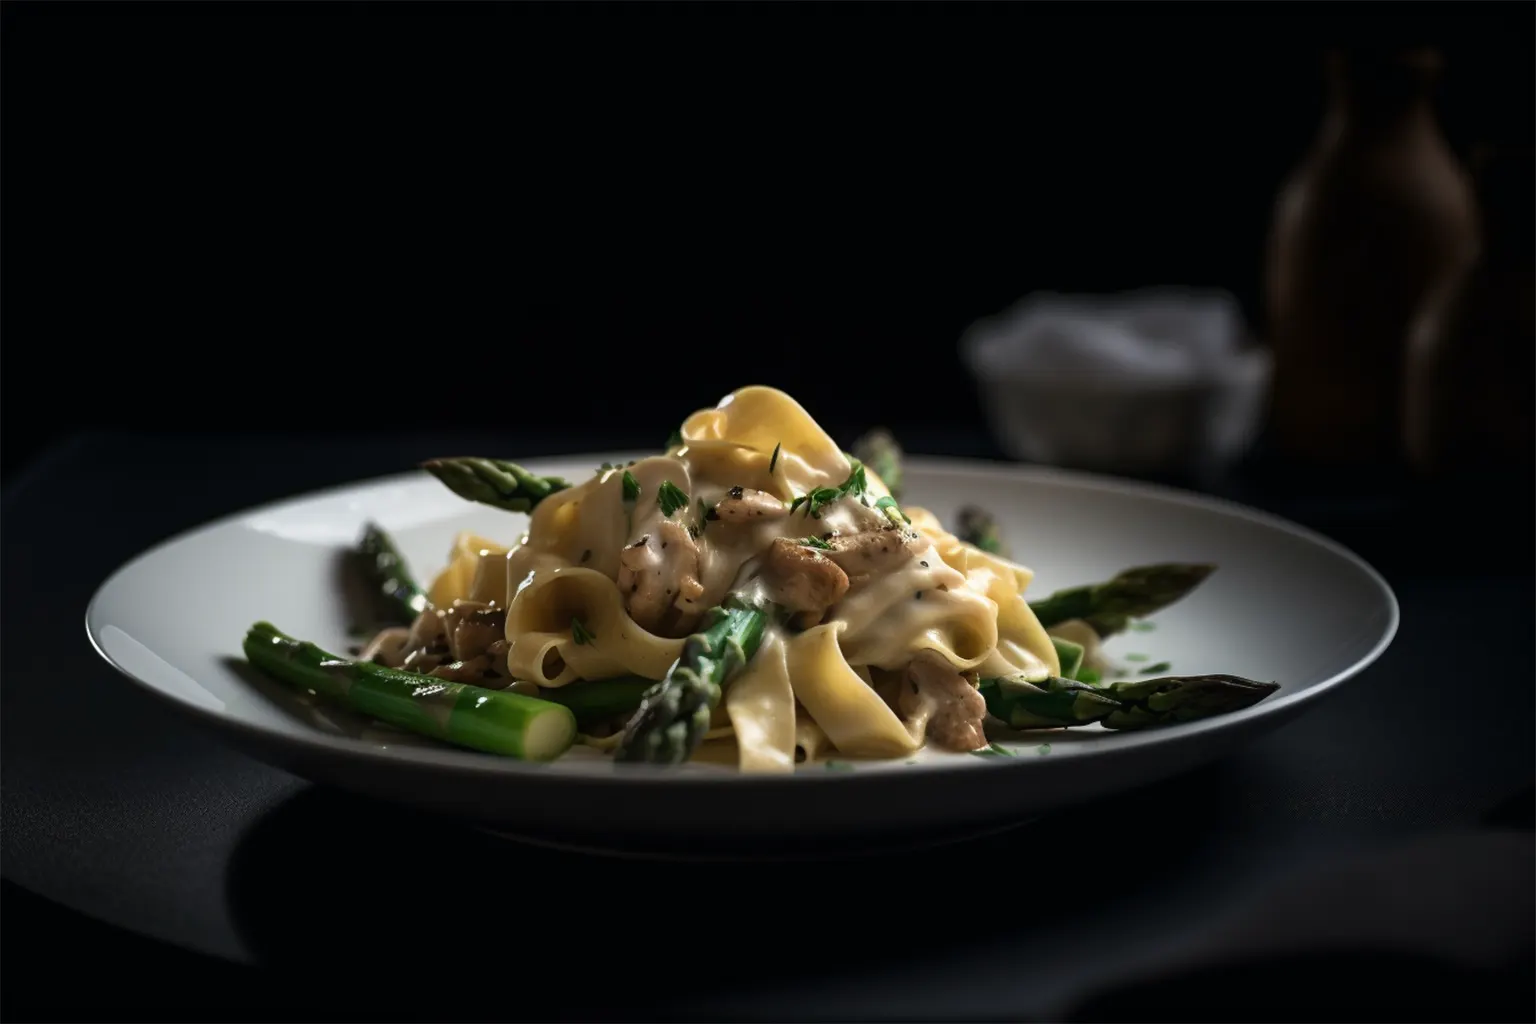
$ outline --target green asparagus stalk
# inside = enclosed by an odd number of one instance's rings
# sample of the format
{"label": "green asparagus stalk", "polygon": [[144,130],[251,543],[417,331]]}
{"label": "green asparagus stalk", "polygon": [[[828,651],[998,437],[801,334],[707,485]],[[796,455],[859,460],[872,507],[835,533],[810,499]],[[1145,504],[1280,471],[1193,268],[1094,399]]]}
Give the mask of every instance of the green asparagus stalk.
{"label": "green asparagus stalk", "polygon": [[1010,549],[1002,538],[999,526],[991,513],[977,506],[964,506],[957,512],[957,526],[956,537],[976,547],[1005,558],[1010,557]]}
{"label": "green asparagus stalk", "polygon": [[1063,679],[1076,680],[1085,656],[1085,649],[1081,644],[1059,637],[1051,637],[1051,642],[1057,654],[1060,665],[1060,674]]}
{"label": "green asparagus stalk", "polygon": [[460,497],[513,512],[530,512],[543,499],[572,485],[561,477],[539,476],[514,463],[502,460],[477,457],[458,457],[428,460],[421,465]]}
{"label": "green asparagus stalk", "polygon": [[709,727],[712,710],[717,706],[726,685],[746,666],[759,647],[770,609],[762,603],[734,593],[708,614],[702,630],[686,639],[682,653],[664,678],[647,689],[637,711],[628,723],[615,753],[615,761],[658,764],[677,764],[686,761],[698,747]]}
{"label": "green asparagus stalk", "polygon": [[250,628],[242,646],[249,662],[290,687],[315,694],[402,729],[467,748],[533,761],[553,760],[573,745],[577,729],[576,716],[563,705],[515,693],[498,691],[340,658],[309,643],[291,638],[264,621]]}
{"label": "green asparagus stalk", "polygon": [[656,680],[638,676],[622,676],[605,679],[581,681],[558,687],[541,688],[540,695],[543,699],[558,703],[568,708],[575,714],[579,728],[585,731],[598,724],[631,715],[639,707],[646,692],[656,684]]}
{"label": "green asparagus stalk", "polygon": [[1235,712],[1258,703],[1279,689],[1276,682],[1263,682],[1225,674],[1167,677],[1115,682],[1102,687],[1122,703],[1122,708],[1112,713],[1102,722],[1107,729],[1130,730],[1196,720]]}
{"label": "green asparagus stalk", "polygon": [[874,428],[861,437],[853,444],[852,455],[873,470],[885,484],[891,495],[899,501],[902,497],[903,483],[903,451],[893,434],[883,428]]}
{"label": "green asparagus stalk", "polygon": [[374,593],[392,620],[409,625],[428,605],[427,595],[411,574],[409,567],[390,536],[378,525],[370,522],[366,525],[357,549],[357,554]]}
{"label": "green asparagus stalk", "polygon": [[1026,729],[1080,726],[1103,720],[1120,708],[1120,702],[1094,687],[1057,676],[1032,681],[1019,676],[981,679],[978,688],[986,702],[989,715],[1013,728]]}
{"label": "green asparagus stalk", "polygon": [[1016,729],[1084,726],[1096,722],[1111,730],[1130,730],[1178,723],[1230,713],[1254,705],[1276,691],[1279,685],[1224,674],[1125,681],[1096,686],[1058,677],[1032,681],[1019,676],[982,679],[978,686],[991,716]]}
{"label": "green asparagus stalk", "polygon": [[1124,630],[1132,618],[1145,617],[1185,597],[1215,570],[1215,565],[1170,563],[1131,568],[1104,582],[1061,590],[1029,604],[1042,625],[1047,628],[1072,619],[1083,619],[1103,638]]}

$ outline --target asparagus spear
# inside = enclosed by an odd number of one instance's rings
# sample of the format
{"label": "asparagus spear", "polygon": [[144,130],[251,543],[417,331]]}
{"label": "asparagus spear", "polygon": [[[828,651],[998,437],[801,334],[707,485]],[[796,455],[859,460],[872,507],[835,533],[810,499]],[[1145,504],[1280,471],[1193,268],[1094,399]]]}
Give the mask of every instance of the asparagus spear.
{"label": "asparagus spear", "polygon": [[421,465],[462,498],[514,512],[528,512],[549,495],[573,486],[561,477],[535,475],[517,464],[502,460],[477,457],[457,457],[428,460]]}
{"label": "asparagus spear", "polygon": [[978,687],[992,716],[1015,728],[1073,727],[1099,722],[1111,730],[1131,730],[1188,721],[1234,712],[1258,703],[1279,689],[1275,682],[1259,682],[1227,674],[1121,681],[1098,687],[1058,677],[1033,682],[1018,676],[982,679]]}
{"label": "asparagus spear", "polygon": [[1121,707],[1120,702],[1094,687],[1059,677],[1031,681],[1019,676],[981,679],[978,688],[987,703],[988,714],[1014,728],[1023,729],[1084,725],[1103,720]]}
{"label": "asparagus spear", "polygon": [[874,470],[894,498],[901,500],[903,485],[903,451],[893,434],[883,428],[874,428],[855,441],[852,450],[853,456]]}
{"label": "asparagus spear", "polygon": [[1007,558],[1011,555],[1008,546],[1003,540],[997,522],[990,512],[976,506],[964,506],[957,512],[957,526],[956,537],[981,549]]}
{"label": "asparagus spear", "polygon": [[1194,589],[1215,570],[1215,565],[1170,563],[1131,568],[1104,582],[1060,590],[1029,605],[1045,629],[1071,619],[1083,619],[1103,638],[1123,630],[1131,618],[1144,617],[1181,599]]}
{"label": "asparagus spear", "polygon": [[765,604],[738,593],[730,595],[707,615],[703,629],[686,640],[680,657],[664,678],[647,689],[635,714],[629,721],[615,753],[615,761],[675,765],[688,760],[709,728],[711,713],[720,700],[724,687],[750,661],[760,644],[769,610]]}
{"label": "asparagus spear", "polygon": [[268,622],[252,625],[242,646],[250,663],[291,687],[316,694],[403,729],[468,748],[533,761],[548,761],[564,753],[574,742],[577,726],[572,710],[555,703],[510,692],[502,692],[337,657],[311,644],[285,635]]}
{"label": "asparagus spear", "polygon": [[1057,654],[1062,678],[1075,680],[1082,666],[1086,652],[1084,646],[1067,639],[1052,636],[1051,642]]}
{"label": "asparagus spear", "polygon": [[378,525],[370,522],[366,525],[357,549],[357,553],[375,594],[382,599],[381,603],[392,619],[403,624],[410,624],[429,605],[427,595],[414,578],[404,558],[389,535]]}
{"label": "asparagus spear", "polygon": [[579,727],[584,731],[599,723],[632,714],[640,705],[647,691],[656,684],[656,680],[638,676],[621,676],[607,679],[582,681],[558,687],[541,688],[540,695],[543,699],[562,704],[574,713]]}

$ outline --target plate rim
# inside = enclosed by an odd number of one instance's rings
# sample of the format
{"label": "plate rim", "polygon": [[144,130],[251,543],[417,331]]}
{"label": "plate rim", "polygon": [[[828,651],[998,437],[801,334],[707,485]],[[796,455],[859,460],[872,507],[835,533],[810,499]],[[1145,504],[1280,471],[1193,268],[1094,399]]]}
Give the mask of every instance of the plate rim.
{"label": "plate rim", "polygon": [[[606,774],[566,773],[550,770],[557,762],[528,762],[449,747],[381,748],[347,736],[334,736],[312,728],[293,736],[189,701],[138,678],[105,651],[93,626],[100,601],[115,583],[166,549],[288,505],[332,497],[354,490],[424,482],[425,472],[417,469],[348,481],[278,498],[220,516],[162,539],[119,565],[102,580],[86,605],[84,622],[87,638],[98,656],[140,690],[218,730],[240,733],[258,742],[376,766],[440,773],[541,780],[546,784],[578,789],[621,785],[678,788],[725,785],[765,789],[807,785],[878,786],[910,773],[890,771],[745,774],[728,772],[682,773],[662,766],[632,765]],[[1330,693],[1374,664],[1393,643],[1402,618],[1396,594],[1381,572],[1347,546],[1291,520],[1238,502],[1165,484],[1065,468],[986,459],[908,455],[908,465],[936,475],[986,474],[1022,482],[1044,482],[1085,490],[1135,496],[1225,514],[1297,537],[1328,551],[1362,573],[1383,597],[1388,621],[1371,648],[1356,661],[1312,686],[1228,715],[1119,735],[1116,744],[1092,755],[1100,763],[1132,756],[1144,747],[1183,747],[1209,733],[1224,733],[1265,718],[1289,715]],[[1061,760],[1047,757],[981,758],[982,764],[963,762],[925,764],[915,775],[927,778],[956,771],[1041,771]],[[599,459],[625,459],[655,453],[613,452],[527,457],[520,462],[532,469]],[[1057,730],[1040,730],[1043,743]]]}

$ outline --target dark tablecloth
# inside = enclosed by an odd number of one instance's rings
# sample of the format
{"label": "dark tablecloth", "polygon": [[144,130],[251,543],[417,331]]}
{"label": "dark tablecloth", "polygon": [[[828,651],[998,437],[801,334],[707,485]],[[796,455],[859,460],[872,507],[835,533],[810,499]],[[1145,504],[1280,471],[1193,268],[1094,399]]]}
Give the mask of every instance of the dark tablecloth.
{"label": "dark tablecloth", "polygon": [[[1535,906],[1530,791],[1536,704],[1528,638],[1534,612],[1528,518],[1440,510],[1407,493],[1317,491],[1298,479],[1233,478],[1207,487],[1297,519],[1354,547],[1388,577],[1403,607],[1400,636],[1376,665],[1310,713],[1222,761],[1157,786],[1055,814],[1000,836],[922,853],[820,863],[678,865],[555,853],[313,785],[226,749],[116,676],[90,649],[81,623],[88,598],[113,569],[148,546],[217,515],[348,479],[391,473],[441,451],[572,452],[629,447],[611,438],[565,434],[493,444],[484,436],[304,438],[292,434],[233,438],[81,436],[54,450],[11,484],[4,497],[0,764],[3,768],[4,997],[8,1019],[231,1017],[733,1019],[1340,1019],[1387,1014],[1404,1019],[1531,1019]],[[907,439],[920,453],[993,456],[983,438],[935,435]],[[760,932],[731,927],[740,914],[766,922]]]}

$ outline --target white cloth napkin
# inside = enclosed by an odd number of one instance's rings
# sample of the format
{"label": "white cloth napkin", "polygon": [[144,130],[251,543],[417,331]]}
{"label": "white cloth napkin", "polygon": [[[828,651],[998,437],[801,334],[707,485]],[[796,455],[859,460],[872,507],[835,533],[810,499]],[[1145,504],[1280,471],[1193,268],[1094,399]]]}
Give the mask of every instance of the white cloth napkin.
{"label": "white cloth napkin", "polygon": [[1129,380],[1174,381],[1209,379],[1220,375],[1242,354],[1246,337],[1242,315],[1236,301],[1225,292],[1191,289],[1152,288],[1110,295],[1067,295],[1037,292],[999,315],[975,323],[965,340],[976,367],[984,372],[1009,376],[1070,374]]}

